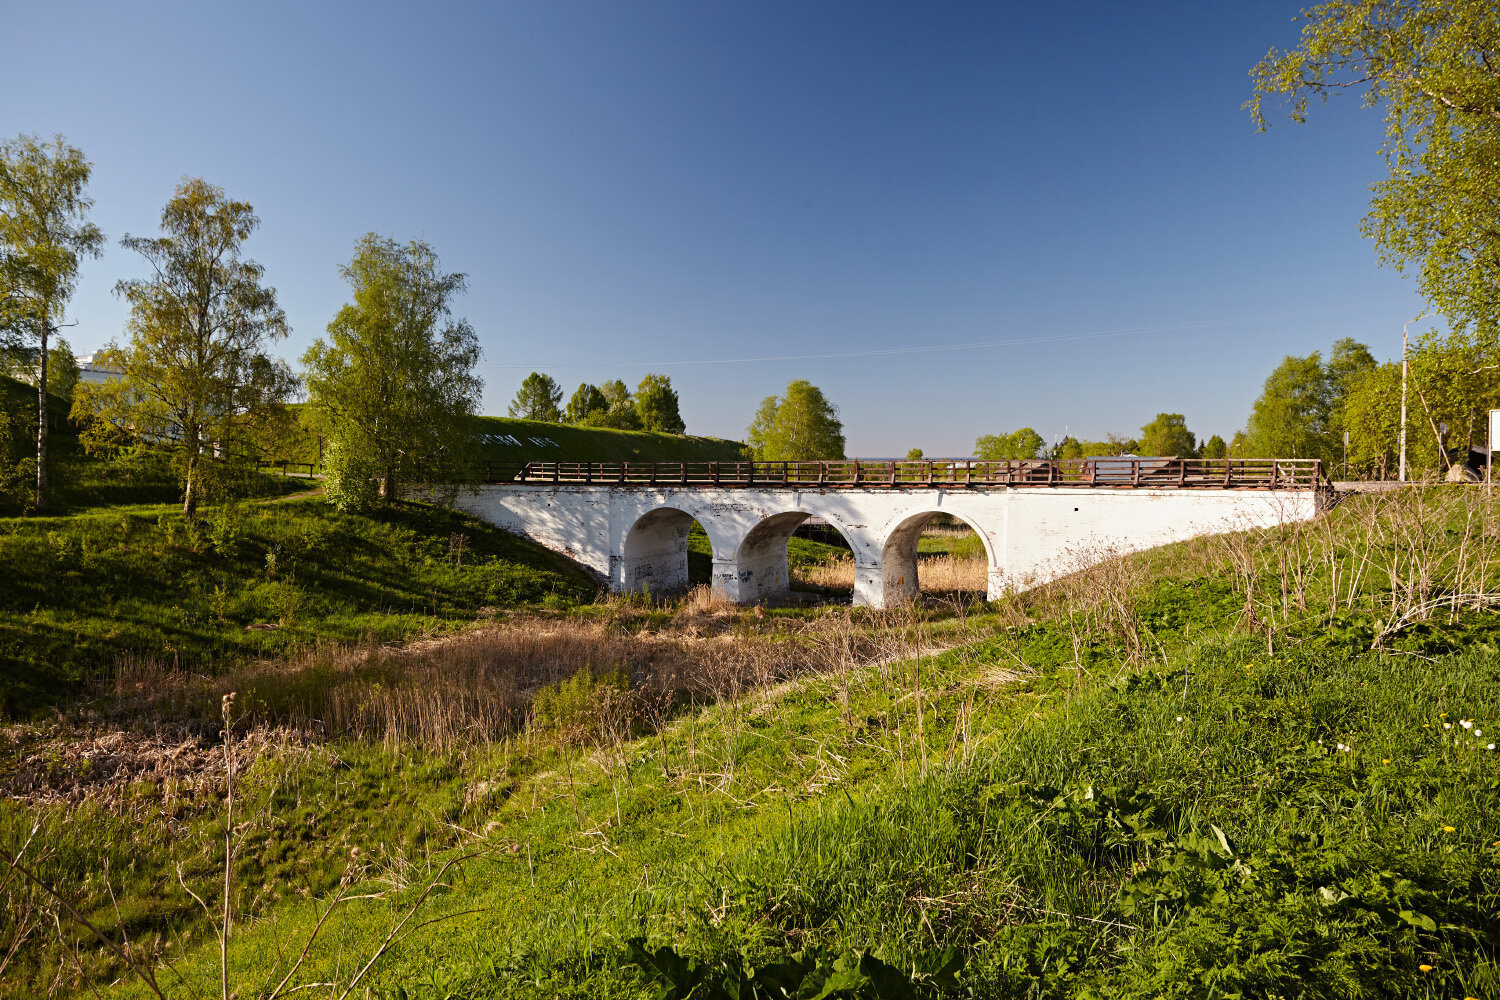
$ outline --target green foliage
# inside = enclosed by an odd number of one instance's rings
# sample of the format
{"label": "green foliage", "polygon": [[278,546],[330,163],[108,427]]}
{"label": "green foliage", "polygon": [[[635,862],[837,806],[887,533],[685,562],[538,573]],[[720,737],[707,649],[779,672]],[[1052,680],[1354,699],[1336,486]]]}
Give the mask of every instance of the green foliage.
{"label": "green foliage", "polygon": [[[0,519],[0,570],[8,584],[0,590],[0,713],[35,709],[111,672],[123,658],[208,665],[254,656],[284,654],[323,641],[385,640],[466,624],[484,607],[506,607],[555,599],[570,603],[592,598],[597,586],[567,561],[512,535],[466,516],[422,505],[385,505],[367,515],[339,512],[319,498],[245,506],[192,521],[161,507],[117,508],[67,517]],[[468,537],[461,566],[450,557],[450,538],[461,533]]]}
{"label": "green foliage", "polygon": [[1200,455],[1203,459],[1220,460],[1228,457],[1228,445],[1220,435],[1215,434],[1205,441],[1200,451]]}
{"label": "green foliage", "polygon": [[598,387],[588,383],[581,383],[569,400],[564,413],[564,420],[569,423],[581,423],[594,414],[598,414],[602,417],[608,410],[608,402]]}
{"label": "green foliage", "polygon": [[532,704],[532,727],[572,746],[591,744],[610,734],[628,734],[633,728],[633,705],[628,670],[597,670],[586,664],[568,679],[538,690]]}
{"label": "green foliage", "polygon": [[1196,457],[1196,437],[1187,428],[1183,414],[1159,413],[1153,420],[1141,429],[1140,447],[1145,455],[1156,456]]}
{"label": "green foliage", "polygon": [[328,443],[323,460],[325,498],[339,510],[346,513],[369,513],[380,501],[380,490],[376,481],[377,469],[371,459],[346,445],[342,440],[336,439]]}
{"label": "green foliage", "polygon": [[629,389],[621,379],[605,381],[599,388],[604,408],[589,411],[581,421],[583,425],[620,430],[642,430],[641,418]]}
{"label": "green foliage", "polygon": [[80,258],[99,255],[105,236],[85,218],[93,201],[84,194],[92,167],[81,151],[56,134],[49,144],[35,135],[22,133],[17,138],[0,142],[0,347],[30,347],[36,364],[37,407],[36,411],[35,506],[44,510],[48,507],[47,460],[48,422],[46,418],[49,366],[52,356],[47,339],[57,329],[76,284]]}
{"label": "green foliage", "polygon": [[1285,52],[1274,49],[1252,70],[1256,93],[1247,106],[1264,129],[1266,97],[1289,99],[1291,118],[1303,122],[1312,97],[1324,99],[1342,89],[1362,90],[1366,106],[1379,107],[1385,112],[1388,177],[1378,184],[1362,231],[1373,238],[1383,261],[1403,270],[1415,266],[1422,294],[1455,325],[1493,333],[1500,318],[1500,233],[1493,224],[1500,211],[1500,134],[1495,111],[1500,105],[1500,10],[1489,0],[1329,0],[1308,12],[1300,46]]}
{"label": "green foliage", "polygon": [[924,459],[924,454],[922,448],[911,448],[906,455],[906,460],[911,461],[920,461]]}
{"label": "green foliage", "polygon": [[508,407],[509,417],[556,424],[563,418],[558,406],[563,396],[563,389],[548,375],[533,371],[523,381]]}
{"label": "green foliage", "polygon": [[678,396],[668,376],[652,373],[643,377],[634,394],[634,405],[643,430],[656,433],[685,434],[685,424],[680,414]]}
{"label": "green foliage", "polygon": [[554,424],[497,417],[476,417],[473,423],[481,458],[495,461],[589,461],[600,462],[637,461],[737,461],[741,459],[739,443],[716,438],[682,435],[655,434],[638,430],[621,430],[593,425],[590,420],[580,425]]}
{"label": "green foliage", "polygon": [[110,451],[136,439],[169,446],[183,486],[183,511],[191,517],[203,497],[244,479],[260,457],[258,425],[277,418],[296,381],[285,363],[266,354],[268,344],[290,332],[273,288],[263,285],[263,267],[242,257],[242,245],[260,224],[250,203],[226,200],[223,190],[196,178],[181,181],[161,214],[162,237],[123,237],[122,245],[141,254],[154,270],[153,279],[120,281],[116,289],[131,306],[130,343],[98,352],[101,362],[121,369],[124,378],[80,386],[73,412],[86,426],[85,441],[96,450]]}
{"label": "green foliage", "polygon": [[465,275],[441,273],[436,253],[420,239],[405,244],[371,233],[358,239],[352,259],[340,271],[350,283],[353,301],[341,308],[328,327],[329,342],[317,339],[304,355],[309,391],[309,424],[326,435],[341,485],[336,502],[360,504],[363,489],[354,480],[377,476],[382,498],[393,502],[411,484],[455,483],[474,479],[473,415],[482,384],[472,371],[480,356],[477,338],[467,321],[451,319],[451,298],[465,288]]}
{"label": "green foliage", "polygon": [[740,1000],[745,997],[780,997],[795,1000],[822,1000],[833,997],[868,997],[877,1000],[904,1000],[911,997],[936,996],[960,986],[956,975],[963,959],[954,949],[942,954],[933,972],[918,971],[910,975],[863,951],[842,956],[815,946],[767,959],[747,950],[720,956],[702,962],[683,955],[670,946],[650,948],[643,937],[626,941],[624,961],[637,967],[655,987],[658,1000],[685,1000],[690,997],[705,1000]]}
{"label": "green foliage", "polygon": [[1249,417],[1241,449],[1235,451],[1236,457],[1277,458],[1319,458],[1331,469],[1341,459],[1343,430],[1353,427],[1348,412],[1350,401],[1376,369],[1376,363],[1366,346],[1346,337],[1334,343],[1326,365],[1318,351],[1304,357],[1287,356],[1268,377]]}
{"label": "green foliage", "polygon": [[977,458],[988,461],[1009,460],[1027,460],[1039,457],[1045,445],[1044,439],[1032,427],[1024,427],[1009,434],[991,435],[983,435],[976,440],[974,453]]}
{"label": "green foliage", "polygon": [[769,396],[762,401],[748,430],[746,440],[756,459],[770,461],[809,460],[836,460],[845,458],[845,439],[837,407],[828,401],[820,389],[805,380],[790,381],[784,397]]}
{"label": "green foliage", "polygon": [[[1073,630],[1088,589],[1068,580],[1009,601],[1004,612],[928,621],[908,613],[858,613],[818,633],[815,619],[739,616],[733,630],[762,621],[768,638],[828,668],[749,692],[726,680],[716,704],[694,708],[637,738],[602,727],[570,744],[562,726],[494,746],[472,741],[445,755],[405,741],[387,749],[357,741],[263,749],[246,799],[245,880],[259,888],[257,919],[242,921],[231,979],[246,997],[317,914],[312,902],[273,895],[293,883],[324,899],[352,845],[384,853],[366,885],[391,894],[339,917],[338,934],[310,958],[309,981],[330,980],[385,937],[411,871],[471,851],[421,918],[444,921],[385,956],[373,974],[371,994],[427,1000],[445,997],[854,996],[1303,997],[1490,996],[1498,984],[1492,943],[1500,936],[1500,753],[1488,748],[1500,726],[1500,628],[1492,611],[1439,619],[1418,656],[1375,653],[1347,615],[1331,626],[1320,593],[1350,594],[1351,580],[1289,594],[1277,562],[1323,532],[1369,568],[1392,555],[1353,499],[1298,536],[1292,527],[1176,546],[1131,559],[1145,577],[1129,599],[1154,655],[1132,664],[1120,638]],[[110,921],[115,890],[135,941],[178,928],[194,905],[175,887],[178,862],[194,887],[211,878],[204,844],[224,831],[199,783],[191,796],[142,792],[125,812],[63,806],[42,811],[50,868]],[[1489,536],[1451,532],[1464,513],[1411,509],[1411,549],[1471,552]],[[549,689],[548,718],[588,718],[603,689],[592,671]],[[173,966],[197,993],[216,975],[216,941],[174,938]],[[739,644],[693,631],[650,638],[703,649],[706,669],[732,661]],[[31,828],[30,809],[0,800],[0,843],[13,850]],[[1259,553],[1251,623],[1232,552]],[[1360,602],[1407,586],[1368,568],[1352,589]],[[56,973],[23,955],[8,975],[24,990]],[[1288,600],[1290,620],[1265,626],[1265,600]],[[288,670],[263,695],[319,679]],[[55,557],[77,559],[79,547],[59,529]],[[1410,491],[1412,505],[1456,491]],[[97,878],[102,855],[118,881]]]}

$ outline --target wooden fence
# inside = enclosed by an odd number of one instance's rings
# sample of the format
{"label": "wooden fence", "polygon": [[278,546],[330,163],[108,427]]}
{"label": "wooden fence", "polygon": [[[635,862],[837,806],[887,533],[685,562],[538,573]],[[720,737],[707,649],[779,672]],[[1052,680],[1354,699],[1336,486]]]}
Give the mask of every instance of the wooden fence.
{"label": "wooden fence", "polygon": [[1197,489],[1317,489],[1331,486],[1318,459],[1198,459],[1121,457],[1051,460],[974,461],[970,460],[749,462],[487,462],[485,482],[493,484],[589,484],[623,486],[689,486],[734,488],[781,486],[836,488],[969,487],[973,488],[1030,486]]}

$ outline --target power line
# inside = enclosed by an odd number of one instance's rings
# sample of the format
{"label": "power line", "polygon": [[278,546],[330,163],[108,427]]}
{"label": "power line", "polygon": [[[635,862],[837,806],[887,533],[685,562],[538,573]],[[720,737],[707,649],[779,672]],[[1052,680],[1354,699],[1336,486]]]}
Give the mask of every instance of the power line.
{"label": "power line", "polygon": [[481,368],[542,370],[546,369],[587,367],[656,369],[669,367],[729,365],[812,360],[837,360],[976,350],[1186,331],[1351,311],[1362,306],[1351,305],[1336,308],[1287,312],[1257,316],[1122,328],[1109,330],[943,345],[925,345],[856,351],[718,359],[700,359],[644,362],[636,360],[624,361],[581,361],[538,363],[483,362]]}

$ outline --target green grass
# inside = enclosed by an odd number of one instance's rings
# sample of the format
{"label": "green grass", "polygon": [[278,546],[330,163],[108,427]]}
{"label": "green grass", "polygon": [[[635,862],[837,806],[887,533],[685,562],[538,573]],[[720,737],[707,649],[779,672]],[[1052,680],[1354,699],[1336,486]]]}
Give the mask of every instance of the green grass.
{"label": "green grass", "polygon": [[483,608],[547,602],[563,607],[591,599],[598,589],[571,562],[484,522],[440,508],[406,503],[365,515],[341,514],[319,498],[210,507],[196,523],[185,521],[174,507],[134,506],[69,516],[0,519],[0,571],[7,581],[0,593],[0,709],[17,714],[69,696],[128,656],[184,665],[221,663],[265,655],[283,655],[318,641],[391,640],[452,629],[473,621]]}
{"label": "green grass", "polygon": [[[475,417],[476,432],[480,435],[479,456],[481,461],[514,462],[539,461],[597,462],[648,461],[740,461],[743,443],[709,437],[620,430],[488,416]],[[319,457],[317,439],[307,434],[283,458],[299,462],[317,462]]]}
{"label": "green grass", "polygon": [[[1197,541],[1130,560],[1138,578],[1104,566],[1093,581],[1072,581],[969,618],[858,611],[843,628],[810,629],[840,613],[733,618],[731,629],[768,628],[776,641],[830,652],[861,633],[874,645],[864,666],[834,655],[837,670],[681,712],[661,726],[560,740],[543,733],[445,751],[340,740],[263,756],[245,787],[244,907],[260,914],[235,941],[231,985],[247,997],[275,974],[277,950],[310,934],[315,905],[288,890],[300,881],[326,901],[354,845],[353,887],[385,895],[338,910],[301,973],[307,981],[336,977],[374,949],[444,860],[456,859],[418,919],[441,919],[387,954],[362,986],[389,998],[768,996],[774,980],[808,995],[842,980],[848,995],[1022,997],[1489,997],[1500,995],[1500,750],[1500,630],[1493,612],[1460,609],[1400,635],[1401,649],[1376,652],[1349,612],[1321,604],[1315,579],[1293,588],[1277,568],[1276,552],[1303,554],[1323,530],[1369,563],[1382,557],[1362,509],[1353,506],[1304,536],[1250,535],[1243,550],[1261,554],[1248,597],[1261,625],[1247,623],[1246,594],[1226,563],[1238,542]],[[199,992],[216,991],[215,950],[172,875],[179,860],[201,889],[211,889],[222,816],[213,794],[171,799],[159,789],[136,799],[136,824],[170,812],[176,829],[127,846],[119,813],[41,809],[62,855],[47,873],[110,922],[101,855],[132,889],[126,915],[135,941],[160,933]],[[0,808],[0,841],[14,850],[35,811],[13,801]],[[1494,537],[1454,534],[1453,522],[1429,517],[1403,523],[1491,552]],[[560,687],[549,711],[590,690],[614,698],[617,683]],[[1129,582],[1127,621],[1097,594]],[[1367,575],[1365,605],[1378,610],[1388,579]],[[706,664],[728,647],[698,638]],[[249,899],[265,880],[284,898]],[[42,980],[16,976],[18,996]]]}
{"label": "green grass", "polygon": [[[369,984],[389,997],[652,996],[661,979],[629,961],[632,955],[685,956],[722,981],[796,957],[808,975],[828,975],[867,952],[907,979],[961,957],[963,987],[979,996],[1327,996],[1490,995],[1499,983],[1492,949],[1500,923],[1500,756],[1449,719],[1500,725],[1500,659],[1491,649],[1439,658],[1267,656],[1248,641],[1200,645],[1155,668],[1117,670],[1078,692],[1068,663],[1038,663],[1046,629],[998,638],[924,661],[805,683],[762,709],[753,702],[710,709],[602,758],[519,744],[434,758],[417,752],[391,758],[340,745],[335,775],[304,765],[294,778],[263,772],[246,809],[284,817],[246,863],[247,880],[302,873],[320,857],[325,892],[352,844],[387,865],[425,849],[478,852],[447,875],[423,915],[449,918],[386,959]],[[313,911],[291,900],[242,933],[231,981],[244,989],[271,972],[272,940],[308,934]],[[348,908],[305,973],[314,979],[375,948],[397,912],[389,902]],[[999,690],[983,673],[1018,643],[1032,655],[1034,673]],[[273,860],[301,853],[295,829],[341,830],[287,871]],[[208,948],[188,964],[200,989],[212,988]],[[212,848],[195,853],[210,879]],[[207,848],[212,810],[197,821]],[[412,883],[434,867],[419,855]]]}
{"label": "green grass", "polygon": [[[715,438],[596,428],[486,416],[476,419],[478,432],[485,436],[480,448],[483,459],[494,461],[568,461],[572,462],[671,461],[741,461],[742,443]],[[521,442],[518,446],[503,441],[502,436]],[[557,445],[533,443],[533,438],[552,442]]]}

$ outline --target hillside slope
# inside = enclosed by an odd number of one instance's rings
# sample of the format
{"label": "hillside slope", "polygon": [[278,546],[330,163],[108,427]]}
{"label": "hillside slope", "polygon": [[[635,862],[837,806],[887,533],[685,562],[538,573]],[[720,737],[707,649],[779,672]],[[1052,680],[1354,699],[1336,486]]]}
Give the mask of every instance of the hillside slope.
{"label": "hillside slope", "polygon": [[[228,983],[243,996],[268,994],[276,982],[345,984],[374,957],[358,988],[387,998],[634,997],[1391,997],[1500,996],[1500,615],[1499,511],[1481,492],[1456,489],[1351,499],[1317,523],[1196,541],[1107,563],[990,608],[769,612],[729,609],[697,597],[671,609],[620,602],[576,618],[518,621],[461,645],[388,656],[331,657],[236,679],[246,689],[295,691],[239,707],[229,753],[242,755],[237,903],[248,917],[231,943]],[[37,869],[108,926],[138,942],[159,934],[174,971],[205,996],[219,991],[218,947],[177,877],[212,899],[223,854],[223,770],[187,797],[173,782],[108,778],[97,761],[54,733],[33,733],[28,781],[89,808],[0,801],[0,843],[15,851],[36,822],[56,850]],[[14,985],[107,982],[124,970],[80,931],[75,954],[39,935],[21,950]],[[185,710],[173,690],[142,693],[113,707],[117,717],[211,728],[222,687],[204,679]],[[361,721],[336,727],[334,707],[388,705],[384,723]],[[129,893],[116,908],[99,872],[116,872]],[[4,912],[29,913],[23,885],[16,879]],[[411,716],[443,717],[443,733],[426,737]],[[210,738],[194,744],[208,761],[225,749]],[[499,689],[509,715],[487,708]],[[113,995],[147,995],[127,981]]]}
{"label": "hillside slope", "polygon": [[122,659],[173,666],[203,666],[266,655],[282,655],[317,642],[388,641],[448,629],[471,622],[483,609],[547,602],[562,607],[592,599],[598,588],[581,569],[559,556],[475,518],[420,504],[402,504],[363,515],[345,514],[318,498],[211,507],[198,522],[189,522],[172,506],[118,507],[62,517],[0,518],[0,696],[0,713],[28,711],[70,696],[89,680],[107,676]]}
{"label": "hillside slope", "polygon": [[[609,429],[490,416],[475,417],[481,461],[511,462],[550,461],[612,462],[623,461],[740,461],[742,443],[716,438]],[[317,462],[319,455],[317,438],[307,435],[287,448],[286,460],[302,463]]]}
{"label": "hillside slope", "polygon": [[493,461],[581,461],[604,462],[627,461],[737,461],[741,459],[742,443],[714,438],[597,428],[486,416],[477,418],[483,458]]}

